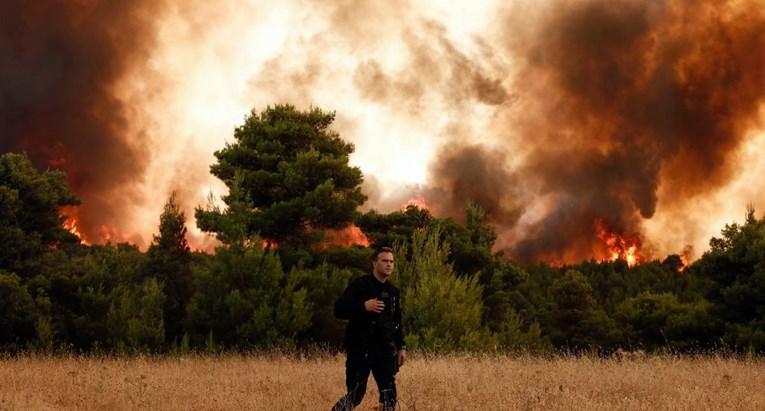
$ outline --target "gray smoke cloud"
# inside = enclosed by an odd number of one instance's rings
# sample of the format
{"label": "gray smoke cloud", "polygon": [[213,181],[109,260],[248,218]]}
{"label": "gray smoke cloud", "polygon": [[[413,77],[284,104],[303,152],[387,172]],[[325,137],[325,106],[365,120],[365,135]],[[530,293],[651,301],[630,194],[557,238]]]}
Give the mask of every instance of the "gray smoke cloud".
{"label": "gray smoke cloud", "polygon": [[[657,2],[592,0],[560,3],[535,17],[537,21],[530,25],[528,16],[508,15],[505,52],[519,57],[513,90],[520,102],[506,111],[505,124],[494,124],[497,134],[512,135],[511,144],[522,149],[519,164],[509,172],[502,169],[508,162],[500,156],[476,155],[477,147],[458,143],[446,148],[433,166],[432,185],[451,193],[450,198],[475,200],[486,208],[493,219],[501,222],[541,197],[551,199],[540,217],[510,230],[506,247],[510,255],[523,262],[557,258],[588,259],[601,245],[596,233],[599,221],[623,237],[641,234],[641,221],[654,217],[660,193],[665,206],[692,201],[694,197],[707,195],[723,186],[739,166],[731,157],[757,120],[765,91],[765,13],[755,2],[709,1],[662,1]],[[474,176],[496,169],[492,178]],[[464,177],[473,183],[459,184]],[[498,203],[511,204],[498,210]]]}
{"label": "gray smoke cloud", "polygon": [[0,3],[0,13],[3,17],[0,27],[0,151],[26,152],[39,168],[54,167],[66,171],[72,189],[83,201],[77,212],[78,226],[84,237],[92,241],[102,240],[107,227],[125,219],[125,209],[140,200],[141,194],[133,187],[141,179],[150,156],[142,141],[130,138],[126,131],[130,128],[131,108],[115,94],[117,84],[134,65],[147,59],[151,50],[153,35],[153,23],[162,8],[162,2],[146,1],[116,2],[34,2],[11,0]]}

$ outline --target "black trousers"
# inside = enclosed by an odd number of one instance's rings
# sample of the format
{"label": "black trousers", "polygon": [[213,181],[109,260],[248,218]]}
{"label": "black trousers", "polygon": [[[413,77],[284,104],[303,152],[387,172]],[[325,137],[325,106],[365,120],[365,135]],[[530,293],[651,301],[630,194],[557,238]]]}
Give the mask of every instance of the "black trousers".
{"label": "black trousers", "polygon": [[397,401],[397,396],[395,380],[395,375],[398,371],[398,362],[397,353],[386,348],[364,350],[349,350],[346,361],[346,381],[347,393],[333,406],[332,411],[350,411],[361,403],[366,392],[368,377],[371,372],[377,384],[379,392],[379,401],[383,406],[384,411],[394,411]]}

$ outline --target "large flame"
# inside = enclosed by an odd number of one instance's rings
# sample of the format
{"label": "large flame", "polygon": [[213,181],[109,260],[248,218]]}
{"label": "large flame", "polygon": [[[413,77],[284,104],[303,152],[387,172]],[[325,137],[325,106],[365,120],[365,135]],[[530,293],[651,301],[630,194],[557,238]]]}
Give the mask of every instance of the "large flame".
{"label": "large flame", "polygon": [[404,210],[410,206],[414,206],[420,209],[425,210],[430,210],[431,208],[427,203],[425,197],[421,194],[416,194],[415,196],[406,201],[406,202],[401,209]]}
{"label": "large flame", "polygon": [[691,247],[685,247],[685,248],[681,254],[679,255],[681,263],[682,264],[678,269],[679,272],[682,272],[690,266],[692,258],[691,259],[692,253],[693,251]]}
{"label": "large flame", "polygon": [[354,225],[351,225],[343,229],[337,230],[326,230],[325,237],[322,247],[327,248],[331,246],[342,246],[349,247],[355,245],[359,245],[365,247],[370,247],[370,241],[358,226]]}
{"label": "large flame", "polygon": [[635,236],[629,237],[625,237],[609,229],[603,220],[599,220],[596,224],[596,231],[598,238],[604,242],[607,254],[604,261],[615,261],[619,259],[626,261],[629,267],[633,267],[643,261],[643,257],[641,254],[641,242],[639,237]]}
{"label": "large flame", "polygon": [[76,236],[80,239],[80,243],[84,245],[90,245],[89,241],[85,239],[78,226],[78,222],[79,218],[77,214],[77,210],[73,207],[64,207],[60,212],[61,216],[64,217],[63,227],[70,232]]}

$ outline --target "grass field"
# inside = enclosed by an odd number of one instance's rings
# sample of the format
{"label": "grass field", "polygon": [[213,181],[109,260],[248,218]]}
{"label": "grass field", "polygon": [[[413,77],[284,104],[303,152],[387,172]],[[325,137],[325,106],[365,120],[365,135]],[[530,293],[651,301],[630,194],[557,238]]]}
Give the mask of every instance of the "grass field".
{"label": "grass field", "polygon": [[[401,410],[765,410],[765,361],[728,359],[717,357],[682,358],[672,357],[642,357],[620,360],[589,357],[562,357],[546,358],[455,355],[451,356],[413,356],[397,377]],[[0,410],[118,410],[137,409],[192,410],[328,410],[344,389],[343,357],[326,355],[303,359],[285,355],[137,358],[48,357],[31,355],[0,358]],[[371,377],[367,394],[359,410],[373,410],[377,397],[376,387]]]}

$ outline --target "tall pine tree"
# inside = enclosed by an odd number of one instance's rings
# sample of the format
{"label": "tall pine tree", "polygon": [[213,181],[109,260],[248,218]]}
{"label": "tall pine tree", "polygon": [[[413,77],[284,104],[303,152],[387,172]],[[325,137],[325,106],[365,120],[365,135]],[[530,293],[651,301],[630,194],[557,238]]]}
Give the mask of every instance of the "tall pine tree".
{"label": "tall pine tree", "polygon": [[185,216],[178,206],[174,192],[168,200],[160,217],[159,234],[155,235],[152,243],[148,250],[147,274],[157,278],[163,286],[163,291],[166,297],[163,313],[166,341],[171,343],[180,339],[183,334],[186,308],[192,292],[191,253],[186,237],[187,232]]}
{"label": "tall pine tree", "polygon": [[[367,199],[361,191],[362,174],[359,168],[349,166],[349,156],[354,150],[353,145],[342,140],[330,127],[335,115],[316,108],[302,112],[289,105],[276,105],[259,113],[253,112],[234,133],[235,142],[216,152],[217,163],[211,166],[211,172],[228,186],[230,194],[222,199],[230,207],[224,211],[214,207],[196,210],[197,223],[203,230],[216,233],[223,242],[230,240],[225,234],[232,218],[237,220],[237,225],[243,226],[247,236],[261,236],[269,244],[276,244],[286,266],[290,267],[302,256],[322,239],[323,229],[337,229],[345,227],[353,221],[357,207]],[[232,210],[233,203],[243,203],[244,207]]]}

